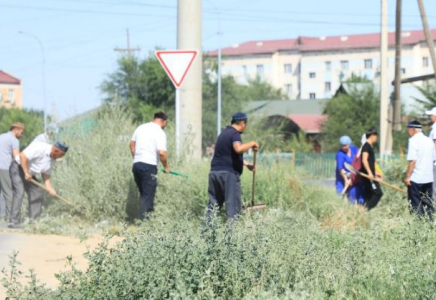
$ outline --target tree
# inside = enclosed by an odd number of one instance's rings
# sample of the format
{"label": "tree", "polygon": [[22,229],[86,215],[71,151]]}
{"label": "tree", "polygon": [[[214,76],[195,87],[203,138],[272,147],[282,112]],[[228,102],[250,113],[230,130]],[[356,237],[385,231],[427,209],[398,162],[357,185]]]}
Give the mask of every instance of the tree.
{"label": "tree", "polygon": [[364,84],[363,88],[358,89],[356,85],[350,84],[350,91],[347,93],[341,93],[336,97],[331,99],[325,109],[325,113],[329,118],[322,126],[323,139],[322,140],[324,151],[332,152],[337,151],[339,146],[338,142],[341,136],[346,135],[350,136],[354,143],[359,147],[362,134],[371,127],[379,128],[379,97],[375,91],[373,84]]}
{"label": "tree", "polygon": [[165,110],[169,115],[173,116],[175,94],[175,90],[170,80],[156,58],[151,53],[148,58],[141,60],[134,56],[123,56],[118,61],[118,69],[113,73],[108,75],[108,77],[101,85],[101,90],[106,96],[104,100],[107,103],[117,103],[122,104],[129,108],[135,117],[135,121],[140,122],[147,121],[155,110]]}
{"label": "tree", "polygon": [[434,80],[430,80],[432,81],[425,81],[422,87],[418,86],[414,86],[423,94],[424,98],[424,99],[413,98],[422,105],[424,109],[429,110],[436,106],[436,85]]}
{"label": "tree", "polygon": [[15,122],[22,122],[25,126],[25,131],[24,135],[20,138],[20,148],[23,149],[38,135],[44,132],[43,112],[42,111],[23,109],[12,109],[0,108],[0,132],[3,133],[9,131],[11,124]]}
{"label": "tree", "polygon": [[[327,152],[334,152],[338,150],[340,137],[344,135],[349,135],[356,146],[360,146],[361,137],[368,129],[373,128],[379,129],[380,117],[380,99],[379,94],[372,83],[358,80],[359,83],[349,82],[349,89],[348,93],[341,93],[336,97],[330,100],[325,109],[325,113],[329,118],[322,126],[323,139],[322,137],[323,150]],[[405,130],[398,132],[394,132],[393,141],[393,151],[404,153],[407,143],[408,136]]]}
{"label": "tree", "polygon": [[[106,104],[116,103],[123,105],[133,113],[135,122],[141,122],[148,121],[154,112],[161,109],[167,112],[170,118],[174,118],[175,90],[173,85],[153,54],[142,60],[134,56],[121,57],[118,61],[118,67],[116,71],[108,75],[101,85],[101,91],[106,95],[104,100]],[[231,115],[235,112],[243,110],[245,104],[249,101],[275,99],[286,99],[285,95],[278,89],[274,88],[269,84],[257,78],[248,81],[247,85],[238,84],[232,76],[222,76],[222,126],[224,127],[230,123]],[[203,149],[215,141],[216,137],[217,101],[216,60],[206,57],[204,63],[202,94],[203,98],[202,112],[203,116],[203,134]]]}

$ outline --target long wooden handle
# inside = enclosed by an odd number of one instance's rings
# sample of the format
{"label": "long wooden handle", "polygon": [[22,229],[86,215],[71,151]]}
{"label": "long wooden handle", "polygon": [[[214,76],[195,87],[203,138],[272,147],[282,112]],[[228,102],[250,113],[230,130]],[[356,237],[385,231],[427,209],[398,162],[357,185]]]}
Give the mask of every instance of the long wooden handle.
{"label": "long wooden handle", "polygon": [[[256,171],[254,168],[253,172],[252,185],[252,193],[251,206],[254,206],[255,192],[255,177]],[[257,167],[256,166],[256,164],[257,150],[254,150],[253,159],[253,168]]]}
{"label": "long wooden handle", "polygon": [[[37,186],[44,190],[44,191],[49,192],[47,188],[42,184],[33,179],[31,179],[31,183],[32,183]],[[69,205],[74,207],[74,204],[68,200],[58,195],[56,195],[52,196],[60,200]]]}
{"label": "long wooden handle", "polygon": [[360,175],[361,176],[367,178],[367,179],[375,181],[383,185],[393,189],[397,191],[402,193],[407,194],[407,191],[399,188],[391,184],[387,183],[382,180],[375,178],[377,179],[372,179],[367,175],[363,173],[359,172],[356,173]]}

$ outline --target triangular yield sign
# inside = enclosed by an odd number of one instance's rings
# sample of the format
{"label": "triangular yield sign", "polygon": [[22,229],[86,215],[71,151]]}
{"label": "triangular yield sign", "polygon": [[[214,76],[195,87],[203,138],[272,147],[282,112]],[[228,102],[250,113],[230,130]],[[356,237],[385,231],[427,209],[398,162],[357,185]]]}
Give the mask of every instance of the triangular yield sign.
{"label": "triangular yield sign", "polygon": [[186,76],[198,53],[198,50],[161,50],[154,52],[157,58],[172,81],[176,88],[180,88]]}

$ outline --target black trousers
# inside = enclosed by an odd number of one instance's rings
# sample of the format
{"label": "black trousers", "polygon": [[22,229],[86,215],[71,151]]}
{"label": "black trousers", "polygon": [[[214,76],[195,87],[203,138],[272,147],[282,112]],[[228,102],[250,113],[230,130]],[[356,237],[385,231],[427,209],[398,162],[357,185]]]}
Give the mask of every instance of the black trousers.
{"label": "black trousers", "polygon": [[379,202],[383,195],[380,185],[378,182],[369,180],[365,178],[364,177],[363,181],[365,192],[364,190],[365,200],[365,204],[364,204],[367,209],[370,210],[376,206]]}
{"label": "black trousers", "polygon": [[157,170],[157,166],[139,162],[133,164],[132,170],[136,184],[139,190],[140,194],[140,208],[139,219],[144,220],[147,214],[154,210],[154,200],[156,191],[157,183],[157,176],[156,178]]}
{"label": "black trousers", "polygon": [[434,207],[432,196],[433,196],[433,184],[432,182],[424,184],[419,184],[411,181],[411,185],[408,188],[408,197],[411,208],[411,213],[416,213],[420,217],[427,215],[431,221],[433,219]]}
{"label": "black trousers", "polygon": [[211,171],[209,174],[209,184],[208,188],[209,202],[207,206],[207,211],[206,216],[208,220],[211,218],[213,212],[220,209],[225,204],[226,213],[229,221],[235,219],[240,213],[242,209],[240,176],[235,173],[224,171]]}

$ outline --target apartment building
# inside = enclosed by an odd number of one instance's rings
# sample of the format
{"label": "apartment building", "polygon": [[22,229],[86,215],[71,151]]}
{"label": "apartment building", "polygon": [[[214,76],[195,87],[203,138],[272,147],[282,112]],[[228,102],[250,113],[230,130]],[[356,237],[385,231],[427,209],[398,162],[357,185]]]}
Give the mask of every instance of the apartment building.
{"label": "apartment building", "polygon": [[[378,85],[380,81],[380,33],[369,34],[337,36],[305,37],[299,37],[295,39],[256,41],[247,42],[222,49],[222,73],[234,76],[238,82],[245,84],[251,78],[258,77],[283,90],[290,99],[322,99],[331,98],[344,80],[348,79],[353,74],[365,77]],[[403,77],[412,77],[432,73],[431,60],[423,31],[408,31],[402,33],[402,57],[401,68]],[[390,31],[389,36],[388,65],[389,69],[389,82],[393,81],[394,77],[395,43],[395,33]],[[217,51],[212,51],[207,54],[213,56],[217,56]],[[436,28],[431,33],[436,39]]]}
{"label": "apartment building", "polygon": [[9,74],[4,71],[0,70],[0,107],[13,108],[22,108],[22,91],[21,80]]}

